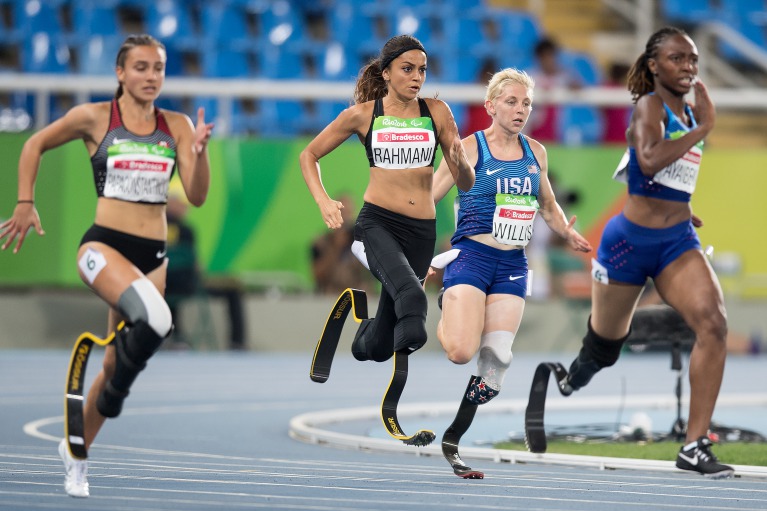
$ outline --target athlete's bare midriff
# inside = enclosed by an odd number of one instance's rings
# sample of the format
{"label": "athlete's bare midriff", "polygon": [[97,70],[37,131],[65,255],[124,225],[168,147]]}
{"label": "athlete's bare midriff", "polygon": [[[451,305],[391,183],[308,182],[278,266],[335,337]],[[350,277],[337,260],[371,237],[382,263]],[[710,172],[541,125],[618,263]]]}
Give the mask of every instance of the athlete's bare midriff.
{"label": "athlete's bare midriff", "polygon": [[692,214],[691,208],[689,202],[682,202],[665,200],[637,195],[629,195],[623,210],[624,216],[633,223],[644,227],[656,229],[662,229],[676,225],[690,219]]}
{"label": "athlete's bare midriff", "polygon": [[371,167],[369,184],[364,194],[364,200],[370,203],[405,216],[418,219],[435,219],[436,213],[432,193],[433,167],[424,167],[409,169],[384,169],[376,167]]}
{"label": "athlete's bare midriff", "polygon": [[500,243],[493,237],[492,233],[480,233],[468,236],[467,238],[478,242],[496,249],[505,251],[512,250],[519,250],[525,247],[518,245],[509,245]]}
{"label": "athlete's bare midriff", "polygon": [[167,237],[166,204],[152,204],[136,203],[101,197],[98,200],[95,219],[95,224],[104,227],[127,233],[132,235],[154,240],[165,241]]}

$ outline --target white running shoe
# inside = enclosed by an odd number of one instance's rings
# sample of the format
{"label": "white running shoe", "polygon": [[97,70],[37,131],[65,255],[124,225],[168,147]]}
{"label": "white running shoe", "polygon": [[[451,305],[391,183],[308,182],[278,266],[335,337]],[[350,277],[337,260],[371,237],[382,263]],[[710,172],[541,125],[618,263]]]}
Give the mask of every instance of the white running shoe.
{"label": "white running shoe", "polygon": [[65,467],[65,491],[69,496],[84,498],[89,496],[89,485],[87,481],[87,460],[81,460],[73,458],[70,453],[65,439],[62,439],[59,445],[58,450]]}

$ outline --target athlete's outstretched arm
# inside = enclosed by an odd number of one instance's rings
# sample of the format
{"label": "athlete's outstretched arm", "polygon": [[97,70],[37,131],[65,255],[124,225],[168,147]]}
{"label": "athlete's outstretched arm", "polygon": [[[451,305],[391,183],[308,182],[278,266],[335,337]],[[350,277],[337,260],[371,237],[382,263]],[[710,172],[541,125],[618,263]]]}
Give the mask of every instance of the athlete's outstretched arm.
{"label": "athlete's outstretched arm", "polygon": [[353,134],[359,132],[362,119],[363,108],[359,105],[355,105],[346,109],[307,145],[300,155],[299,160],[301,171],[308,188],[319,208],[327,228],[336,229],[341,228],[343,221],[340,210],[344,207],[342,203],[331,198],[326,191],[322,182],[319,160],[324,156],[330,153]]}
{"label": "athlete's outstretched arm", "polygon": [[5,239],[1,249],[6,250],[16,238],[16,245],[13,252],[16,253],[21,249],[28,231],[32,226],[39,235],[45,235],[34,202],[34,190],[42,155],[47,151],[76,139],[85,139],[87,143],[97,121],[96,104],[84,104],[73,107],[62,117],[34,134],[24,143],[18,165],[18,201],[11,217],[0,225],[0,240]]}
{"label": "athlete's outstretched arm", "polygon": [[541,206],[540,212],[544,220],[552,230],[568,242],[571,248],[577,251],[590,252],[593,248],[588,241],[574,229],[576,219],[574,215],[569,222],[563,210],[557,201],[548,177],[547,155],[544,147],[536,141],[528,139],[541,168],[540,184],[538,200]]}

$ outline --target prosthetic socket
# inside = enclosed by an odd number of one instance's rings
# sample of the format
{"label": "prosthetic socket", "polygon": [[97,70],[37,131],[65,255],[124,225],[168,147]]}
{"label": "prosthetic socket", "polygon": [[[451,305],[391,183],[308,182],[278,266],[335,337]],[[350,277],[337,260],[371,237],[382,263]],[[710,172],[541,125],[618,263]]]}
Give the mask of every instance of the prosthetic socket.
{"label": "prosthetic socket", "polygon": [[124,400],[128,396],[130,388],[138,375],[146,366],[147,360],[155,353],[172,329],[172,319],[170,311],[162,296],[152,283],[145,277],[136,280],[120,297],[118,304],[119,310],[128,320],[126,325],[115,334],[116,361],[114,375],[106,383],[104,391],[98,396],[97,403],[98,412],[108,418],[117,417],[121,412]]}
{"label": "prosthetic socket", "polygon": [[474,377],[467,390],[466,399],[475,404],[482,404],[487,402],[499,393],[505,374],[511,363],[513,355],[511,350],[515,336],[514,332],[504,331],[496,331],[482,335],[477,365],[479,375]]}

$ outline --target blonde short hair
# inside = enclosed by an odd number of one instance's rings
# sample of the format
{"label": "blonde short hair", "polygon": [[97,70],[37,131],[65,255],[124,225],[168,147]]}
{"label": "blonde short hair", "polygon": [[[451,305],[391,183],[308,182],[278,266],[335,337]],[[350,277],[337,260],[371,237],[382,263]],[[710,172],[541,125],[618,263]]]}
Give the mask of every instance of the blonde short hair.
{"label": "blonde short hair", "polygon": [[506,68],[495,73],[491,78],[487,86],[486,95],[485,100],[493,102],[500,94],[505,86],[513,83],[522,85],[526,87],[530,93],[532,99],[535,84],[534,79],[524,71],[519,70],[515,68]]}

